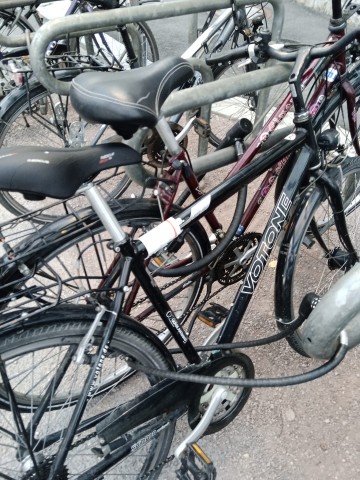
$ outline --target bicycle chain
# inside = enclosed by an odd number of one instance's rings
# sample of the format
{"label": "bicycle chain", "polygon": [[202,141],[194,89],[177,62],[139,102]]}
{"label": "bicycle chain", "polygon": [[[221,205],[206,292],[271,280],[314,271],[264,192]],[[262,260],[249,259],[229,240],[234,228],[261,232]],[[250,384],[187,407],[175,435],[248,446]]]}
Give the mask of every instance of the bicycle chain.
{"label": "bicycle chain", "polygon": [[160,469],[161,469],[167,464],[174,460],[175,456],[173,455],[168,456],[163,462],[160,463],[155,467],[149,471],[144,475],[138,478],[140,479],[137,480],[147,480],[150,476],[151,475]]}
{"label": "bicycle chain", "polygon": [[[167,288],[173,286],[171,285],[175,285],[179,281],[178,278],[177,278],[170,282],[169,282],[160,288],[161,292],[162,291]],[[133,304],[133,308],[138,306],[142,304],[146,301],[147,301],[148,298],[149,297],[145,296]]]}

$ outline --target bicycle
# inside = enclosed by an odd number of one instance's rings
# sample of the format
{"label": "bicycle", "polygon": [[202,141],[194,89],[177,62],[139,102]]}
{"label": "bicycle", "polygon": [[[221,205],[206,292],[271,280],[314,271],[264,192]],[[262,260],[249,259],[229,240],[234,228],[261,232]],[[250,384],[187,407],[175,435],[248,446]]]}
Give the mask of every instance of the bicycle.
{"label": "bicycle", "polygon": [[[58,342],[59,331],[67,332],[67,339],[73,347],[63,358],[62,367],[68,365],[75,352],[80,365],[90,370],[84,390],[80,395],[78,382],[74,396],[56,397],[49,403],[53,390],[60,385],[61,370],[47,385],[48,394],[32,399],[21,393],[20,382],[11,389],[3,363],[1,370],[3,381],[6,385],[5,404],[19,405],[15,418],[24,439],[28,439],[27,450],[36,453],[61,441],[58,453],[42,461],[34,456],[27,462],[29,475],[67,476],[68,469],[88,468],[87,472],[75,472],[81,478],[103,475],[108,469],[116,466],[122,457],[144,446],[147,440],[155,439],[140,470],[140,477],[157,477],[163,464],[169,461],[168,450],[173,423],[189,407],[190,423],[196,430],[190,441],[195,441],[210,427],[210,432],[222,428],[229,423],[247,401],[251,387],[288,385],[310,380],[331,370],[343,359],[347,349],[345,339],[341,337],[341,346],[335,357],[314,372],[281,380],[251,380],[253,369],[250,359],[243,354],[225,353],[230,349],[240,345],[231,343],[241,320],[240,311],[245,310],[263,267],[261,259],[268,256],[282,227],[297,224],[297,228],[287,230],[287,237],[282,243],[283,252],[292,260],[293,256],[288,250],[289,240],[306,235],[308,222],[298,221],[302,214],[310,222],[315,215],[304,208],[304,199],[319,206],[322,199],[320,193],[326,191],[334,205],[334,220],[345,249],[348,269],[358,261],[357,253],[348,238],[341,197],[336,183],[331,185],[331,177],[319,160],[310,117],[305,112],[300,83],[305,65],[311,58],[335,54],[360,35],[358,31],[347,35],[330,47],[301,50],[290,80],[294,97],[296,131],[293,138],[284,140],[281,145],[261,157],[190,206],[140,237],[135,243],[127,238],[96,188],[90,184],[82,190],[112,235],[113,248],[123,253],[117,268],[120,275],[113,304],[102,305],[94,320],[94,307],[63,305],[60,309],[52,308],[29,321],[23,316],[20,332],[17,325],[12,332],[13,318],[7,324],[3,321],[1,342],[4,347],[14,345],[16,350],[3,352],[4,360],[12,358],[8,366],[16,364],[15,359],[19,351],[28,352],[34,347],[40,350],[46,344],[52,349]],[[279,199],[270,217],[245,278],[215,345],[202,346],[197,350],[223,351],[223,354],[207,358],[203,363],[144,265],[143,259],[156,254],[204,215],[286,155],[294,155],[294,166],[285,183]],[[96,412],[94,417],[80,423],[80,417],[95,389],[96,373],[104,361],[110,344],[110,362],[124,354],[132,368],[146,372],[151,378],[163,376],[176,379],[161,382],[135,399],[118,407],[108,407],[105,413]],[[121,311],[131,271],[134,272],[190,364],[183,373],[171,372],[175,367],[167,349],[144,328],[128,319],[123,320],[117,340],[118,349],[109,343],[111,335],[117,327],[117,312]],[[52,407],[62,410],[64,403],[75,409],[64,437],[60,425],[61,417],[56,414],[57,430],[48,436],[39,429],[41,418]],[[203,389],[188,389],[184,382],[202,382],[206,385],[220,384],[244,387],[236,394],[232,394],[226,401],[226,390],[211,389],[214,393],[208,409],[202,399]],[[96,465],[65,462],[67,452],[71,455],[97,435],[101,446],[93,449],[93,461],[100,459]],[[32,435],[33,428],[22,427],[19,421],[21,411],[36,405],[36,436]],[[276,340],[294,332],[309,312],[309,306],[305,304],[305,312],[284,332],[277,335]],[[183,458],[182,475],[193,466],[193,457],[188,451],[183,455],[186,442],[177,454]],[[278,278],[289,278],[287,262],[278,262]],[[164,119],[159,119],[160,125],[168,142],[172,141],[172,133]],[[89,363],[93,350],[89,343],[92,337],[99,346],[95,359]],[[275,58],[290,59],[289,54],[268,50]],[[71,312],[72,318],[84,318],[83,322],[70,322],[63,318]],[[181,60],[174,60],[174,66],[188,70],[188,66]],[[94,86],[93,116],[97,115],[96,96],[98,92]],[[151,116],[141,118],[148,127],[156,120]],[[117,128],[124,131],[124,117],[118,117]],[[72,191],[86,178],[84,173],[72,187]],[[121,392],[126,396],[127,383],[121,386]],[[159,442],[164,442],[162,449],[163,454],[159,456]],[[43,187],[44,193],[49,193],[49,185]],[[61,182],[63,189],[70,177]],[[224,400],[225,408],[217,409]],[[102,319],[106,319],[106,325],[100,325]],[[26,190],[36,189],[28,184]],[[198,268],[195,261],[191,268]],[[92,429],[86,436],[85,429]],[[128,112],[128,120],[134,112]],[[29,345],[29,334],[33,339]],[[16,435],[9,438],[14,442]]]}
{"label": "bicycle", "polygon": [[[39,278],[40,285],[46,280],[47,292],[51,292],[52,298],[58,298],[58,277],[68,288],[63,290],[61,297],[63,302],[80,292],[98,292],[103,277],[111,271],[113,258],[106,248],[108,239],[98,228],[93,216],[87,210],[83,213],[69,215],[66,224],[63,219],[39,235],[50,235],[58,241],[59,248],[50,253],[46,252],[40,255],[46,266],[45,272]],[[217,280],[221,289],[243,279],[247,267],[259,239],[259,234],[241,236],[266,196],[285,162],[283,161],[269,172],[261,185],[241,223],[241,229],[237,228],[240,222],[244,199],[243,194],[240,198],[236,217],[224,239],[231,240],[235,234],[237,239],[225,250],[226,242],[221,242],[221,251],[218,247],[212,255],[212,260],[222,253],[220,260],[207,279],[207,293],[204,300],[199,301],[209,262],[203,262],[204,270],[192,272],[190,278],[165,280],[174,275],[174,267],[169,270],[153,268],[153,273],[165,277],[161,284],[170,299],[175,302],[180,290],[183,294],[183,306],[176,307],[177,317],[185,322],[192,313],[189,333],[196,318],[205,318],[204,313],[213,313],[200,311],[203,304],[213,296],[212,287]],[[162,204],[162,213],[154,200],[152,207],[139,203],[133,209],[130,204],[124,203],[125,210],[115,205],[115,211],[119,221],[132,227],[148,228],[172,211],[172,205],[180,179],[185,177],[187,182],[194,182],[189,185],[195,198],[199,196],[197,180],[190,173],[189,166],[185,167],[186,157],[179,157],[175,146],[173,152],[174,157],[170,162],[172,171],[167,172],[162,183],[157,188]],[[196,229],[186,241],[186,247],[181,253],[179,245],[175,244],[172,251],[162,253],[156,260],[158,266],[176,266],[179,274],[190,272],[187,267],[181,268],[188,251],[190,258],[198,259],[204,257],[210,248],[204,229]],[[155,313],[153,308],[149,307],[138,309],[144,296],[138,293],[136,283],[132,288],[124,310],[141,320]],[[316,121],[315,128],[319,130],[325,119],[335,116],[338,121],[344,118],[337,113],[338,103],[342,104],[341,95],[331,97],[330,103],[325,105],[324,112]],[[287,98],[280,110],[277,110],[254,142],[257,152],[261,147],[260,137],[275,129],[274,118],[280,119],[288,109],[290,98]],[[219,221],[210,217],[210,224],[219,241],[223,233]],[[345,177],[358,169],[357,163],[350,165],[346,164],[343,169]],[[250,161],[254,154],[254,148],[247,151],[240,161]],[[338,164],[347,152],[343,144],[337,155]],[[181,160],[184,170],[173,169],[172,164]],[[65,251],[67,259],[73,259],[74,265],[64,264],[62,257]],[[226,262],[235,262],[234,271],[230,273]],[[91,264],[88,259],[92,253],[99,261]],[[322,82],[320,92],[328,87],[327,83]],[[236,263],[237,258],[244,258],[244,264]],[[319,93],[315,93],[312,103],[316,103]],[[348,186],[349,190],[345,197],[351,198],[352,191]],[[359,86],[355,75],[354,85],[358,90]],[[287,303],[292,306],[292,293]],[[151,324],[154,330],[158,330],[155,322]],[[171,187],[172,191],[171,196],[166,190]],[[132,75],[131,81],[134,85],[136,80]],[[234,136],[239,137],[236,130]],[[291,310],[290,317],[295,314]],[[19,224],[24,220],[20,217]],[[51,284],[54,289],[52,293]]]}

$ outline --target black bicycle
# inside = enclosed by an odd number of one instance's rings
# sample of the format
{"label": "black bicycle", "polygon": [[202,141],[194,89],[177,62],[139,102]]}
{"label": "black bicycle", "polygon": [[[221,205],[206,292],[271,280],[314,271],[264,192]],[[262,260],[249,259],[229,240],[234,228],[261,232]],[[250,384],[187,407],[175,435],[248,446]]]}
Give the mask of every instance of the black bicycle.
{"label": "black bicycle", "polygon": [[[180,460],[179,479],[196,472],[212,479],[214,472],[201,451],[191,444],[204,434],[214,432],[229,424],[246,403],[252,387],[289,385],[311,380],[330,371],[344,358],[347,348],[343,337],[335,357],[315,371],[283,379],[253,379],[254,371],[250,357],[231,350],[240,344],[231,343],[280,233],[285,229],[276,274],[276,299],[281,309],[286,301],[299,246],[305,241],[318,241],[332,269],[348,270],[358,262],[358,255],[352,244],[347,227],[351,217],[346,217],[339,188],[343,165],[329,169],[318,151],[318,142],[330,150],[338,147],[338,137],[331,131],[325,132],[317,142],[310,117],[305,108],[301,90],[301,75],[311,59],[335,54],[360,36],[357,29],[330,47],[301,49],[290,78],[295,110],[295,133],[194,203],[136,239],[125,233],[97,187],[87,181],[104,169],[139,161],[139,155],[126,146],[94,147],[71,157],[71,169],[63,151],[34,149],[27,152],[16,149],[2,150],[1,188],[17,190],[28,195],[43,195],[65,199],[77,191],[86,196],[96,214],[73,214],[74,224],[86,226],[91,221],[109,233],[109,248],[120,255],[104,278],[95,302],[86,288],[73,297],[85,297],[88,304],[60,303],[62,288],[70,288],[58,278],[59,297],[51,302],[46,295],[46,283],[40,287],[33,279],[35,273],[42,274],[44,254],[59,246],[51,242],[53,231],[47,226],[12,248],[6,241],[1,274],[3,315],[0,342],[1,403],[2,475],[6,478],[103,478],[106,474],[124,478],[130,474],[142,478],[157,478],[163,466],[170,461],[169,451],[177,419],[187,411],[190,425],[195,430],[175,451]],[[285,156],[289,156],[292,166],[231,309],[224,322],[215,344],[195,348],[151,275],[152,266],[161,255],[177,252],[200,218],[229,198]],[[187,359],[182,368],[176,364],[171,352],[151,331],[122,313],[131,280],[134,275]],[[116,131],[128,136],[141,125],[152,127],[155,123],[163,129],[164,141],[172,139],[171,127],[154,113],[167,96],[153,93],[140,112],[135,101],[123,112],[105,111]],[[170,59],[150,68],[141,92],[132,92],[133,100],[143,97],[148,85],[168,72],[165,88],[169,91],[182,83],[191,69],[182,59]],[[95,78],[88,74],[77,78],[71,100],[85,109],[80,114],[98,121],[102,85],[91,82]],[[300,316],[294,321],[283,315],[279,321],[282,330],[275,338],[250,343],[256,345],[292,334],[311,311],[311,297],[302,298]],[[194,258],[174,266],[189,274],[200,269],[217,254],[216,249],[198,261]],[[125,81],[121,86],[111,82],[107,91],[110,108],[120,92],[130,94],[132,83]],[[339,238],[339,247],[330,251],[320,235],[334,224]],[[316,222],[315,212],[325,201],[329,202],[332,213],[325,224]],[[269,49],[267,53],[281,60],[293,59],[295,55]],[[357,185],[347,198],[354,200],[353,211],[357,206]],[[229,230],[239,225],[238,211]],[[344,158],[344,165],[355,165],[357,161]],[[81,154],[89,155],[86,170]],[[189,389],[187,382],[195,382],[197,386]],[[84,103],[90,90],[93,98]],[[64,219],[64,230],[69,226],[68,219]]]}

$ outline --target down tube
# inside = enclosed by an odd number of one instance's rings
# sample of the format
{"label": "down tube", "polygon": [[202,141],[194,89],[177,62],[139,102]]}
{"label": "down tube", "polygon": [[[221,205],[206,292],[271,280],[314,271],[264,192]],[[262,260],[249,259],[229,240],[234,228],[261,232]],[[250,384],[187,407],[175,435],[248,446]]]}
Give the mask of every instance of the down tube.
{"label": "down tube", "polygon": [[237,293],[232,307],[221,331],[217,343],[228,343],[232,342],[252,297],[272,251],[276,243],[277,238],[288,215],[291,206],[297,193],[305,174],[307,173],[307,168],[314,155],[313,151],[305,145],[295,160],[293,168],[285,184],[278,201],[271,214],[263,233],[262,237],[246,275],[243,283]]}

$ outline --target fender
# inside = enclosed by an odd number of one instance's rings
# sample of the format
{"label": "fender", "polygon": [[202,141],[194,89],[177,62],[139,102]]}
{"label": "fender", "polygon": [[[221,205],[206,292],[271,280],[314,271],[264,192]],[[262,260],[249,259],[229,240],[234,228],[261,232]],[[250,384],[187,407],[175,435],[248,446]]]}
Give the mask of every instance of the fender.
{"label": "fender", "polygon": [[[31,268],[38,263],[39,259],[45,257],[54,252],[65,243],[69,242],[77,238],[81,240],[81,232],[83,231],[85,235],[89,227],[94,233],[103,227],[99,218],[91,208],[87,207],[82,209],[77,212],[76,216],[70,214],[50,223],[46,224],[33,234],[28,236],[14,248],[14,252],[18,259],[22,259]],[[15,262],[10,262],[1,266],[1,258],[0,260],[0,270],[1,282],[4,288],[8,283],[17,279],[17,272],[19,279],[23,278],[19,271]],[[118,200],[112,208],[115,215],[116,215],[135,203],[131,198]],[[145,206],[148,208],[149,204],[149,200],[141,200],[136,203],[138,210]],[[152,204],[155,207],[157,203],[153,200]],[[46,240],[46,245],[44,245],[44,237]]]}
{"label": "fender", "polygon": [[[289,253],[298,248],[298,244],[302,242],[303,224],[308,221],[308,216],[323,195],[323,191],[319,186],[315,186],[313,189],[309,189],[300,199],[294,207],[291,218],[286,228],[284,237],[281,243],[275,277],[275,315],[277,319],[281,319],[283,323],[291,322],[292,318],[287,318],[285,310],[290,301],[289,294],[289,288],[287,287],[291,282],[291,276],[294,266],[296,260],[295,256]],[[278,323],[280,329],[283,328],[282,323]]]}

